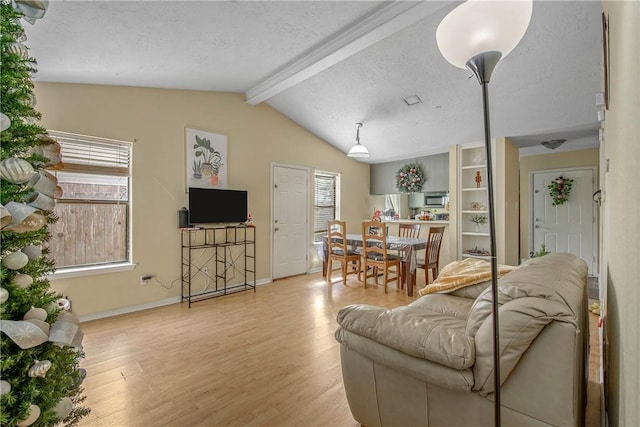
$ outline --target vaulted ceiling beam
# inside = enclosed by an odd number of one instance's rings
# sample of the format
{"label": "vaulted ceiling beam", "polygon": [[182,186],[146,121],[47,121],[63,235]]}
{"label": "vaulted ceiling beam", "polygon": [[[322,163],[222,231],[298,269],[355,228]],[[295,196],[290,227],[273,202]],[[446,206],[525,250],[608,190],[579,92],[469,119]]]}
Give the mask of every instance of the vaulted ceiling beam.
{"label": "vaulted ceiling beam", "polygon": [[252,105],[256,105],[284,91],[393,34],[426,17],[443,7],[443,3],[426,1],[414,2],[400,1],[389,3],[376,10],[346,30],[337,34],[316,48],[303,54],[246,92],[246,102]]}

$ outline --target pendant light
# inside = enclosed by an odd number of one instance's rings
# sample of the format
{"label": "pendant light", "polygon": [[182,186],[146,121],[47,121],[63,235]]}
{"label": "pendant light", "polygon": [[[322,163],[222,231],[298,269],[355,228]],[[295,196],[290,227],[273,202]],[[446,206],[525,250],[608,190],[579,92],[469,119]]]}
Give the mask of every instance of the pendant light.
{"label": "pendant light", "polygon": [[351,148],[347,154],[348,157],[357,158],[365,158],[370,156],[370,154],[366,147],[360,144],[359,131],[360,127],[362,127],[362,123],[354,123],[357,127],[356,140],[356,144]]}

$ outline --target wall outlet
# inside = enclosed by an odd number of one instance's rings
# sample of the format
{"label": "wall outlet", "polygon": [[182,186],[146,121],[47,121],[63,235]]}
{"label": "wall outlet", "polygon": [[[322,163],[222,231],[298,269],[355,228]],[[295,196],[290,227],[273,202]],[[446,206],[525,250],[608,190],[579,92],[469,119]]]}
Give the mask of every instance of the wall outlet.
{"label": "wall outlet", "polygon": [[146,285],[148,280],[152,278],[154,276],[150,275],[141,275],[140,278],[140,285]]}

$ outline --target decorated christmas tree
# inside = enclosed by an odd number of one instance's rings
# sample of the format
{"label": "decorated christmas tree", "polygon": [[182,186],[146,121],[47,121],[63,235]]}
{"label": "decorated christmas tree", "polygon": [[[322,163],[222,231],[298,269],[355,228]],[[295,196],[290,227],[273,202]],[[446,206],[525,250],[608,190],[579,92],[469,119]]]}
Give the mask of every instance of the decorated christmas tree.
{"label": "decorated christmas tree", "polygon": [[81,384],[86,373],[78,364],[83,355],[81,343],[82,335],[77,319],[69,311],[69,306],[63,298],[51,290],[47,275],[54,271],[54,262],[49,256],[47,245],[50,236],[46,227],[57,220],[53,212],[56,198],[61,197],[61,190],[54,175],[47,170],[61,167],[60,146],[46,134],[46,130],[38,124],[40,116],[35,108],[32,75],[35,71],[35,60],[30,57],[22,24],[24,20],[33,24],[44,15],[49,2],[33,0],[1,0],[1,91],[0,95],[1,129],[0,164],[1,207],[0,331],[0,426],[29,426],[74,425],[90,411],[80,403],[84,400]]}

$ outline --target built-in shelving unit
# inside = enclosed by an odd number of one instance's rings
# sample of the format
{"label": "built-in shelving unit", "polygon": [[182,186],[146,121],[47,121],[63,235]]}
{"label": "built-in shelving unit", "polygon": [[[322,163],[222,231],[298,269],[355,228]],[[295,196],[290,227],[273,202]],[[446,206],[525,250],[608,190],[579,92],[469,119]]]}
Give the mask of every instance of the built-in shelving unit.
{"label": "built-in shelving unit", "polygon": [[[459,164],[458,173],[458,209],[459,215],[458,238],[459,258],[485,258],[489,257],[490,244],[488,218],[488,204],[487,171],[485,160],[485,146],[464,147],[458,146],[458,153]],[[471,219],[475,216],[485,217],[487,222],[483,224],[476,225]]]}
{"label": "built-in shelving unit", "polygon": [[[451,169],[450,180],[455,183],[451,190],[452,202],[452,215],[450,220],[451,240],[457,260],[470,257],[488,259],[491,246],[491,237],[489,233],[489,223],[486,151],[484,144],[475,145],[457,145],[450,150]],[[496,138],[491,144],[493,170],[495,235],[496,249],[496,257],[499,264],[519,265],[519,158],[518,147],[506,138]],[[479,230],[471,220],[474,215],[487,217],[487,223],[479,225]],[[480,177],[479,186],[475,179],[479,172]]]}
{"label": "built-in shelving unit", "polygon": [[189,306],[194,302],[217,297],[245,290],[256,289],[256,264],[255,227],[233,226],[214,227],[190,228],[181,230],[181,250],[182,254],[181,271],[182,276],[181,297],[183,302],[188,302]]}

